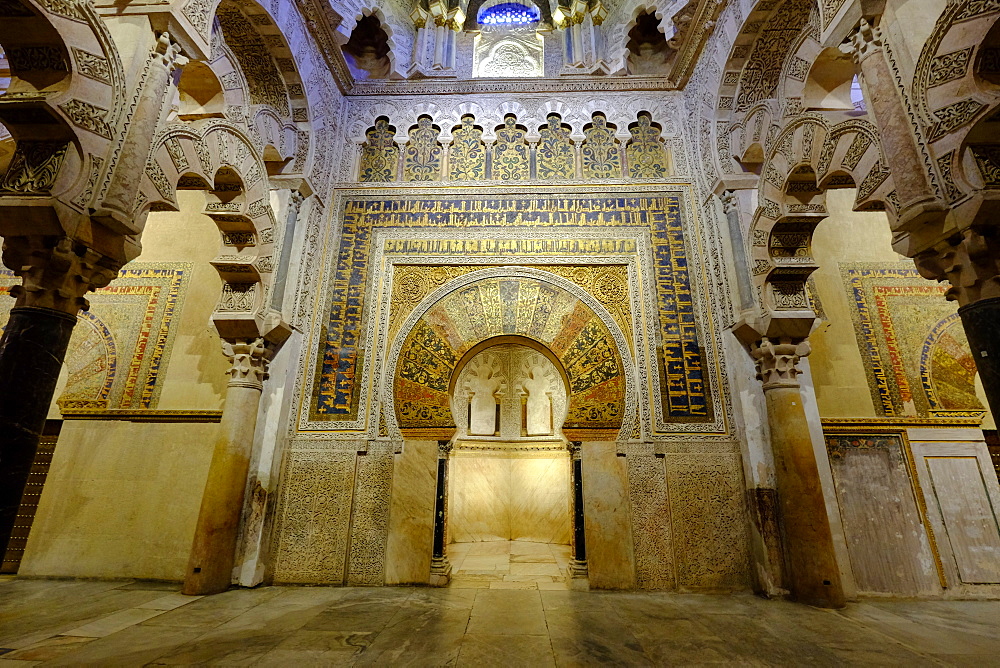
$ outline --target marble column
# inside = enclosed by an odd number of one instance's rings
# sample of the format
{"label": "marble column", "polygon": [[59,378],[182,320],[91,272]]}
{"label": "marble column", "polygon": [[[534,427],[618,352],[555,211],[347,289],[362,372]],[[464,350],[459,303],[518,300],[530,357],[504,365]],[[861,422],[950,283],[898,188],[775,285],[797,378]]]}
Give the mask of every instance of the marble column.
{"label": "marble column", "polygon": [[94,251],[76,246],[69,238],[33,237],[7,237],[3,245],[3,262],[22,279],[22,284],[11,288],[10,293],[16,300],[0,341],[0,555],[5,552],[34,459],[78,312],[89,307],[83,295],[90,290],[107,285],[117,273],[117,267],[101,266],[107,260]]}
{"label": "marble column", "polygon": [[776,471],[776,483],[786,555],[785,560],[788,572],[787,586],[794,600],[819,607],[842,608],[846,602],[835,552],[832,530],[822,490],[819,471],[797,378],[799,360],[810,353],[809,340],[788,338],[770,339],[765,337],[752,346],[751,350],[764,391]]}
{"label": "marble column", "polygon": [[582,465],[581,454],[582,442],[574,441],[567,444],[571,457],[571,475],[573,547],[572,558],[569,563],[567,572],[572,589],[588,589],[589,577],[587,558],[583,488]]}
{"label": "marble column", "polygon": [[906,103],[898,89],[890,65],[886,43],[880,29],[862,19],[858,29],[841,49],[850,54],[857,65],[866,102],[878,128],[886,167],[891,171],[899,204],[894,230],[911,230],[927,221],[939,217],[947,208],[931,184],[921,146],[922,139],[914,134]]}
{"label": "marble column", "polygon": [[93,217],[109,228],[121,234],[135,234],[141,232],[132,215],[140,184],[140,177],[144,173],[154,135],[158,130],[160,117],[167,90],[171,82],[171,76],[175,69],[186,65],[187,59],[180,54],[180,47],[171,41],[170,35],[165,32],[159,35],[154,48],[145,81],[129,125],[119,158],[107,193]]}
{"label": "marble column", "polygon": [[449,583],[452,570],[452,566],[447,557],[447,506],[448,484],[448,462],[450,453],[453,447],[450,441],[439,441],[439,448],[435,505],[433,543],[433,550],[429,583],[433,586],[445,586]]}
{"label": "marble column", "polygon": [[182,593],[190,595],[214,594],[227,590],[232,581],[240,518],[243,507],[259,405],[269,360],[266,345],[262,338],[239,340],[223,340],[223,352],[230,359],[231,365],[224,410],[203,496]]}
{"label": "marble column", "polygon": [[926,278],[951,283],[944,296],[960,305],[958,309],[994,420],[1000,418],[1000,233],[996,229],[970,227],[914,257],[918,271]]}
{"label": "marble column", "polygon": [[287,282],[292,249],[299,216],[305,196],[298,188],[289,190],[284,227],[282,231],[282,236],[279,260],[273,281],[270,299],[270,306],[272,310],[280,313],[282,309]]}
{"label": "marble column", "polygon": [[754,303],[751,282],[751,277],[748,267],[746,244],[740,218],[739,196],[733,191],[727,190],[720,196],[727,219],[729,236],[732,244],[733,262],[740,303],[740,310],[746,310],[752,308]]}

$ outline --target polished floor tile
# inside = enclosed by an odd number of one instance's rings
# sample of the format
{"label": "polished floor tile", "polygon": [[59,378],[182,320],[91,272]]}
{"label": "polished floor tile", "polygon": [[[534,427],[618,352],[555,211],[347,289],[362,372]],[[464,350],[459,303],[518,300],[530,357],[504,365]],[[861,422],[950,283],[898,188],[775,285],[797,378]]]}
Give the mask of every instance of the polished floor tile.
{"label": "polished floor tile", "polygon": [[[962,601],[862,600],[836,612],[780,601],[769,601],[745,594],[719,595],[631,592],[566,591],[564,582],[475,579],[456,577],[448,588],[265,587],[233,590],[216,596],[182,597],[176,585],[88,581],[0,579],[0,667],[61,666],[236,665],[269,666],[492,666],[681,665],[812,666],[879,665],[932,666],[1000,666],[1000,601]],[[502,557],[508,565],[549,566],[569,553],[547,547],[474,543],[460,557]]]}

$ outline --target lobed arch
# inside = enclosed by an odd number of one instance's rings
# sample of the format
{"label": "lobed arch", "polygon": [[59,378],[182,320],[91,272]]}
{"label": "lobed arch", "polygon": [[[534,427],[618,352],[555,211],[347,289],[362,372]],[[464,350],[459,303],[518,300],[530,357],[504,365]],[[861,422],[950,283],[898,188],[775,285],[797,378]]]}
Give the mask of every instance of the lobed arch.
{"label": "lobed arch", "polygon": [[222,294],[212,318],[222,336],[228,338],[255,338],[275,327],[277,314],[268,312],[269,294],[278,260],[275,256],[275,216],[271,206],[267,170],[263,157],[247,134],[227,121],[212,119],[194,127],[186,125],[172,125],[156,139],[141,185],[136,217],[142,219],[154,210],[178,210],[175,193],[179,189],[200,189],[208,193],[204,214],[213,219],[220,230],[220,254],[211,262],[224,281]]}
{"label": "lobed arch", "polygon": [[[283,172],[308,174],[318,182],[326,178],[324,170],[328,167],[317,153],[317,135],[328,135],[335,130],[336,122],[331,116],[327,103],[334,93],[331,87],[311,76],[327,67],[317,56],[306,23],[293,3],[259,3],[253,0],[188,0],[180,10],[204,41],[198,60],[209,65],[222,83],[226,93],[225,117],[246,129],[258,142],[262,150],[269,144],[282,155],[286,165]],[[249,21],[252,34],[261,40],[256,46],[266,51],[273,63],[288,105],[287,111],[252,104],[246,74],[231,46],[226,44],[218,15],[219,8],[237,8]],[[268,117],[277,117],[280,122],[280,132],[273,128],[273,119]],[[243,113],[243,109],[252,109],[248,118]]]}
{"label": "lobed arch", "polygon": [[372,105],[363,116],[355,119],[347,129],[346,140],[356,146],[362,145],[367,139],[366,134],[380,117],[385,117],[396,129],[396,141],[406,143],[408,130],[416,124],[419,116],[426,115],[431,117],[433,123],[442,129],[440,140],[447,141],[450,137],[450,129],[459,124],[463,116],[471,113],[475,118],[475,122],[484,128],[484,139],[492,139],[494,129],[503,125],[507,116],[514,115],[518,124],[527,128],[530,135],[536,135],[538,129],[546,125],[548,115],[555,113],[560,116],[562,124],[569,126],[574,137],[582,138],[584,128],[592,122],[594,113],[605,115],[609,125],[618,127],[618,140],[629,139],[628,126],[635,123],[640,112],[648,114],[660,131],[660,139],[666,141],[674,137],[674,120],[665,115],[663,109],[650,108],[648,101],[638,100],[625,105],[614,105],[597,100],[592,100],[576,109],[558,101],[545,102],[532,112],[516,102],[506,101],[492,110],[473,103],[466,103],[451,109],[443,109],[434,103],[425,103],[401,109],[393,102],[381,101]]}
{"label": "lobed arch", "polygon": [[[6,94],[0,97],[0,121],[14,139],[13,155],[0,184],[0,197],[10,202],[25,196],[32,198],[29,206],[36,209],[32,232],[61,236],[78,225],[78,219],[93,199],[95,183],[109,171],[112,153],[124,137],[123,120],[128,111],[124,70],[109,31],[91,4],[42,3],[35,0],[11,0],[0,7],[0,44],[9,64],[10,80]],[[0,233],[11,236],[25,233],[6,225],[7,215],[0,225]],[[107,248],[108,253],[124,255],[126,251]],[[47,207],[50,212],[44,215],[39,209]]]}
{"label": "lobed arch", "polygon": [[[478,270],[452,280],[425,297],[409,314],[393,340],[381,375],[383,404],[391,409],[383,412],[389,434],[434,432],[443,439],[452,437],[450,393],[462,360],[471,359],[470,352],[483,350],[489,341],[508,336],[530,339],[537,350],[545,349],[558,360],[557,368],[564,369],[569,389],[569,407],[565,431],[583,438],[615,440],[623,433],[623,425],[635,425],[638,420],[636,399],[638,390],[635,367],[626,339],[614,319],[596,299],[569,281],[543,270],[524,267],[494,267]],[[503,304],[499,311],[484,308],[482,324],[471,337],[462,335],[461,325],[449,317],[448,302],[468,294],[492,294],[502,282],[539,287],[539,292],[552,295],[548,319],[556,311],[556,318],[539,332],[534,318],[527,324],[506,318]],[[612,357],[621,373],[591,386],[583,379],[581,359],[566,356],[583,330],[601,332],[606,345],[597,342],[591,350],[599,348]],[[421,378],[407,372],[407,366],[432,339],[442,342],[434,364],[420,368]],[[604,404],[614,404],[620,408],[612,416]]]}
{"label": "lobed arch", "polygon": [[410,53],[414,39],[415,30],[409,17],[395,16],[390,8],[383,3],[379,3],[372,0],[364,0],[356,5],[355,11],[343,15],[341,23],[336,27],[341,47],[347,44],[360,21],[366,17],[372,16],[378,20],[380,27],[386,34],[388,50],[387,57],[389,61],[389,79],[406,79],[406,72],[410,66]]}
{"label": "lobed arch", "polygon": [[788,322],[798,322],[800,331],[788,335],[803,336],[808,334],[814,316],[805,289],[806,279],[819,267],[811,251],[813,231],[827,216],[824,192],[833,188],[858,187],[858,193],[854,206],[855,210],[883,210],[889,204],[890,216],[894,210],[894,188],[891,175],[882,163],[882,150],[876,128],[865,119],[852,119],[833,125],[821,114],[811,113],[802,115],[788,123],[775,137],[761,167],[761,176],[758,187],[758,204],[751,227],[747,256],[750,260],[752,279],[762,313],[780,317]]}
{"label": "lobed arch", "polygon": [[949,3],[939,16],[917,60],[912,85],[914,115],[928,147],[941,187],[941,194],[956,214],[956,219],[949,227],[966,228],[970,226],[995,226],[991,202],[998,197],[1000,161],[1000,143],[996,139],[1000,122],[1000,73],[996,72],[995,55],[1000,47],[1000,8],[987,3]]}

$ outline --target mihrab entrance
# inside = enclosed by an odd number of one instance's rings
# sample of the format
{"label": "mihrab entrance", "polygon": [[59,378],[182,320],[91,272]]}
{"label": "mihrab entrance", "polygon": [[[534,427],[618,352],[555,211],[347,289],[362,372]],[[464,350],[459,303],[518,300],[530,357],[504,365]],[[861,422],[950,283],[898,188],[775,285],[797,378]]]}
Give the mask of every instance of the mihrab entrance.
{"label": "mihrab entrance", "polygon": [[567,413],[567,391],[563,372],[536,342],[519,337],[498,337],[466,355],[467,360],[454,377],[451,403],[457,429],[449,461],[449,499],[447,509],[447,554],[453,568],[452,583],[460,585],[469,580],[516,583],[523,588],[551,588],[564,586],[571,549],[571,522],[570,455],[561,429]]}

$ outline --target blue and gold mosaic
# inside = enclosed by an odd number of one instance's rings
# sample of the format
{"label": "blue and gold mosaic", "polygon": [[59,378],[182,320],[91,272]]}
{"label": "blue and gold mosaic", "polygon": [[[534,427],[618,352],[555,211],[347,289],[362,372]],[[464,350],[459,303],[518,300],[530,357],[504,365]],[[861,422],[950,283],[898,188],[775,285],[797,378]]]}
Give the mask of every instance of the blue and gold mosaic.
{"label": "blue and gold mosaic", "polygon": [[[175,323],[191,273],[191,263],[148,263],[134,262],[125,266],[111,284],[88,295],[91,306],[88,311],[80,312],[66,353],[67,382],[60,401],[64,407],[95,410],[108,409],[156,409],[163,372],[168,360],[176,330]],[[0,269],[0,332],[7,319],[12,300],[2,297],[19,280],[10,272]]]}
{"label": "blue and gold mosaic", "polygon": [[[540,255],[636,253],[635,243],[627,239],[573,238],[573,229],[602,227],[640,228],[650,237],[659,327],[656,350],[661,389],[662,414],[670,422],[709,422],[714,416],[706,380],[706,359],[697,326],[685,245],[680,196],[677,192],[630,193],[624,194],[537,194],[504,196],[398,195],[352,195],[342,203],[340,243],[330,285],[331,304],[318,353],[317,375],[313,388],[309,419],[320,421],[353,421],[358,418],[359,372],[363,365],[362,338],[373,229],[475,229],[474,239],[387,239],[385,252],[429,256],[508,256],[527,265]],[[504,239],[517,228],[566,229],[566,238]],[[495,300],[511,300],[511,287],[499,285]],[[504,309],[505,317],[514,321],[531,313]],[[469,316],[467,327],[477,328],[475,316]],[[533,300],[533,308],[549,308]]]}
{"label": "blue and gold mosaic", "polygon": [[917,415],[926,417],[946,412],[972,412],[985,410],[975,393],[975,363],[954,304],[944,299],[944,287],[922,278],[914,268],[897,264],[852,263],[840,265],[850,300],[853,304],[857,338],[877,414],[889,416]]}

